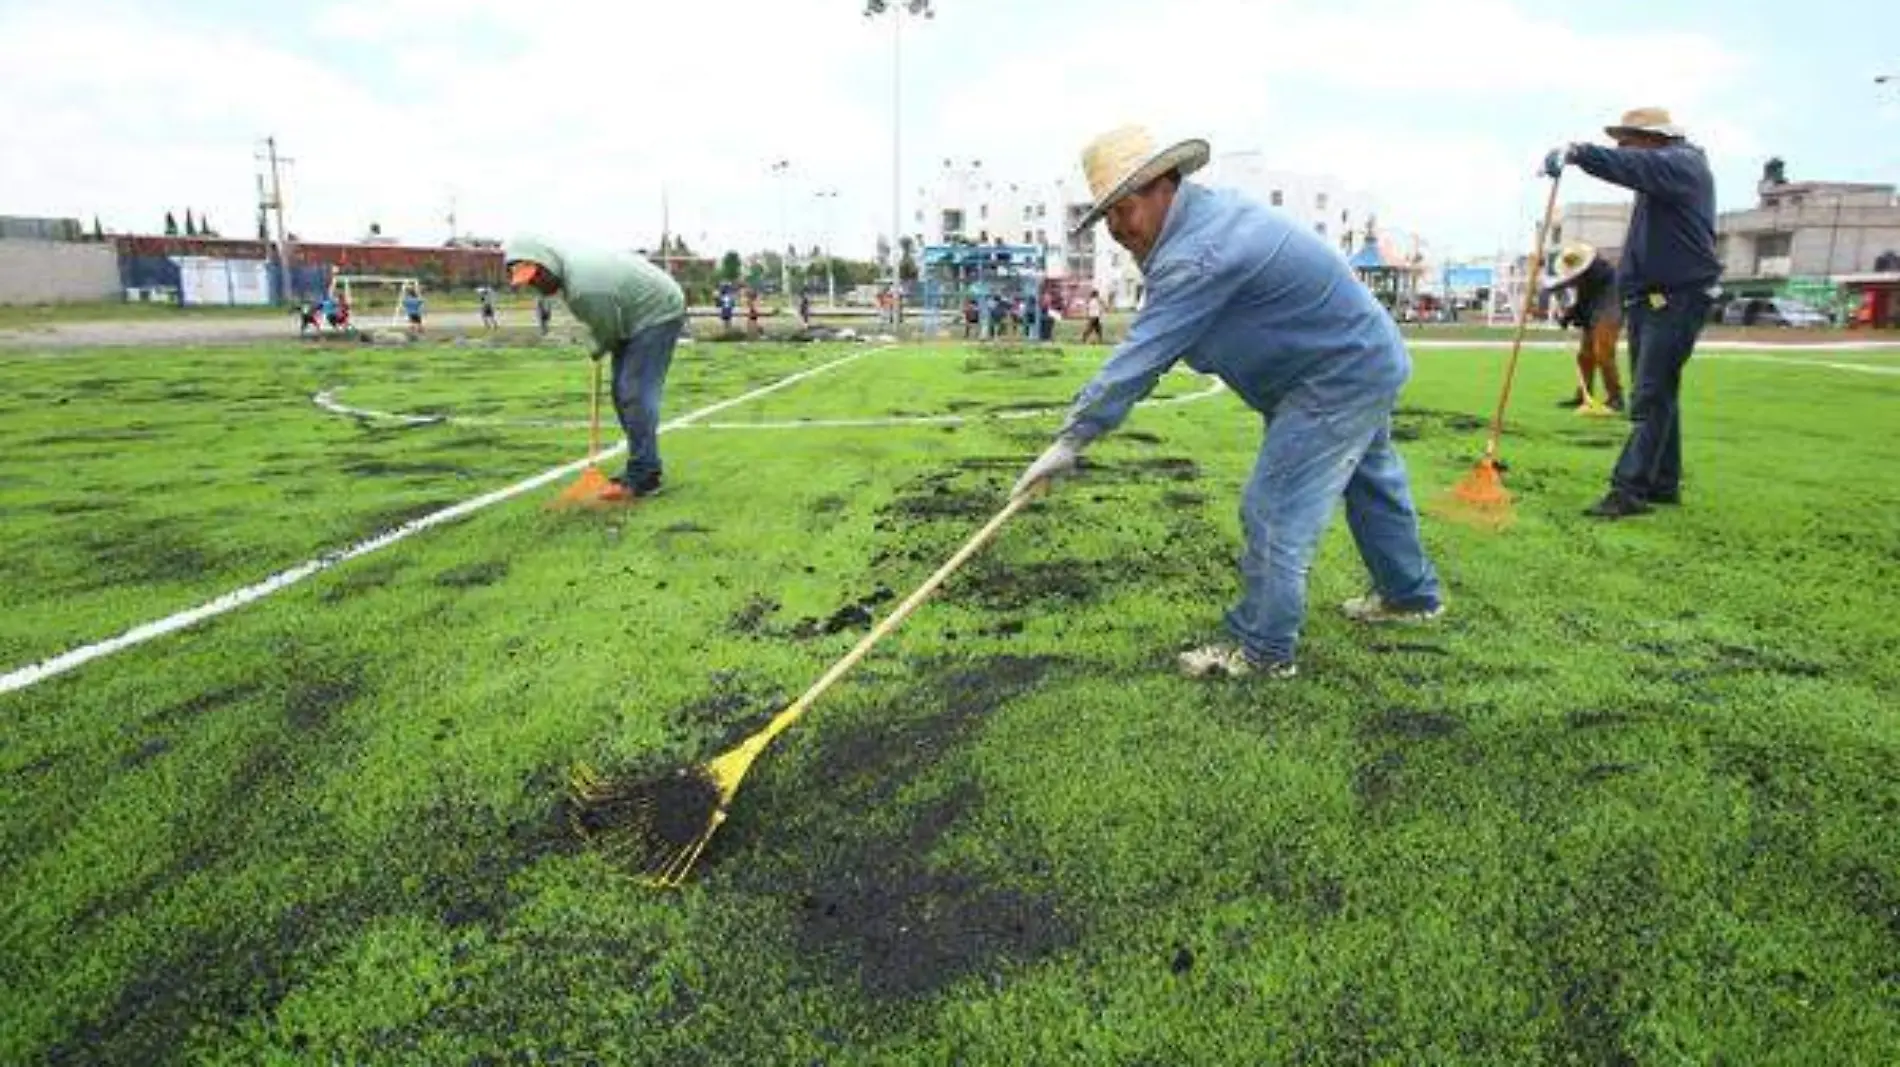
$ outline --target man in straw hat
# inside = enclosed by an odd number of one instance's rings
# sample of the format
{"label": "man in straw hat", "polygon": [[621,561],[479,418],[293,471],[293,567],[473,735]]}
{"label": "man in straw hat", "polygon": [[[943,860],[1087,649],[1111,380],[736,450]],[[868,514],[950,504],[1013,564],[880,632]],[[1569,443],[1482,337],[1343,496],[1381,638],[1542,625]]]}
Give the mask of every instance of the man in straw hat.
{"label": "man in straw hat", "polygon": [[593,359],[612,353],[612,398],[629,446],[627,467],[599,497],[604,501],[631,501],[660,492],[662,468],[657,442],[662,396],[673,353],[685,322],[686,306],[681,288],[668,274],[638,255],[561,249],[534,237],[519,237],[509,243],[503,255],[514,287],[529,286],[545,296],[561,295],[571,314],[587,328],[594,342]]}
{"label": "man in straw hat", "polygon": [[1610,491],[1585,514],[1609,520],[1649,512],[1653,504],[1675,504],[1680,500],[1681,454],[1679,393],[1682,370],[1692,353],[1714,297],[1721,268],[1715,253],[1715,197],[1713,176],[1705,155],[1661,108],[1640,108],[1626,113],[1620,122],[1605,128],[1617,148],[1578,143],[1555,148],[1545,157],[1544,173],[1557,178],[1566,164],[1574,164],[1595,177],[1635,191],[1635,201],[1617,277],[1630,339],[1634,391],[1630,407],[1631,433],[1612,473]]}
{"label": "man in straw hat", "polygon": [[1581,241],[1565,244],[1557,256],[1553,274],[1544,285],[1551,294],[1574,288],[1574,301],[1562,319],[1562,326],[1578,326],[1583,334],[1577,356],[1579,388],[1559,406],[1570,408],[1582,406],[1589,400],[1585,390],[1593,390],[1599,369],[1604,383],[1607,407],[1621,412],[1625,403],[1615,354],[1622,321],[1614,268],[1599,255],[1594,247]]}
{"label": "man in straw hat", "polygon": [[1295,220],[1233,192],[1182,183],[1208,160],[1209,146],[1199,139],[1161,147],[1140,127],[1123,127],[1097,138],[1081,156],[1095,203],[1076,230],[1105,217],[1112,237],[1136,258],[1145,276],[1147,300],[1118,349],[1079,394],[1055,442],[1028,468],[1015,488],[1017,495],[1074,468],[1084,447],[1119,424],[1177,360],[1219,377],[1265,419],[1264,443],[1242,500],[1242,598],[1224,619],[1237,644],[1218,643],[1181,654],[1180,667],[1191,676],[1293,676],[1296,645],[1305,614],[1307,569],[1337,501],[1344,496],[1349,526],[1372,578],[1373,592],[1344,604],[1347,616],[1365,622],[1423,620],[1443,611],[1437,576],[1423,549],[1404,467],[1392,444],[1389,418],[1411,366],[1395,324],[1334,250]]}

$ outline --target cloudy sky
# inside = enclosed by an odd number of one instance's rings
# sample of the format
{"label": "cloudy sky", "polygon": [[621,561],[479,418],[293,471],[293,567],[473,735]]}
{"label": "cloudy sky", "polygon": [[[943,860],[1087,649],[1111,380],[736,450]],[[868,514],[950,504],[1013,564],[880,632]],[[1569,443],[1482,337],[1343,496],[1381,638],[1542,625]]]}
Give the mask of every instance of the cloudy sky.
{"label": "cloudy sky", "polygon": [[[527,229],[607,244],[650,245],[659,231],[664,189],[674,229],[702,250],[826,240],[864,254],[891,217],[892,19],[864,19],[861,0],[313,0],[293,6],[235,1],[0,0],[0,213],[94,217],[115,230],[157,230],[167,209],[205,211],[228,236],[254,232],[256,149],[273,132],[287,155],[291,228],[309,239],[358,237],[372,220],[407,241],[440,242],[451,200],[463,231],[501,237]],[[1390,223],[1419,231],[1447,253],[1516,247],[1541,197],[1531,170],[1551,143],[1590,136],[1626,106],[1668,105],[1713,155],[1723,208],[1746,205],[1764,157],[1783,154],[1793,177],[1900,180],[1900,81],[1876,87],[1875,74],[1900,74],[1890,17],[1876,1],[1604,0],[1541,4],[1491,0],[938,0],[936,18],[902,25],[903,152],[907,196],[945,157],[980,158],[990,173],[1036,180],[1074,175],[1078,147],[1099,130],[1128,121],[1264,152],[1277,167],[1331,175],[1371,194]],[[1609,188],[1579,177],[1563,198],[1609,198]]]}

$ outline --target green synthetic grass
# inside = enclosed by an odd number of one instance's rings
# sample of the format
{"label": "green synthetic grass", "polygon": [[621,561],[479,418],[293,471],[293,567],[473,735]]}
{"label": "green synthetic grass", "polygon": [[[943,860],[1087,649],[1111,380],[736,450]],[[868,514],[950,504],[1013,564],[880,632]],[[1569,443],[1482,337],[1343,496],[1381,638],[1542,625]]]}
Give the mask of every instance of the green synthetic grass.
{"label": "green synthetic grass", "polygon": [[[1891,418],[1900,376],[1791,363],[1897,367],[1890,354],[1697,359],[1688,372],[1687,504],[1609,527],[1577,515],[1599,493],[1622,428],[1549,407],[1572,380],[1566,355],[1527,353],[1505,450],[1519,521],[1502,534],[1426,519],[1452,608],[1440,626],[1392,632],[1354,629],[1330,609],[1363,584],[1342,522],[1316,561],[1300,680],[1198,685],[1169,673],[1176,649],[1211,634],[1233,591],[1238,491],[1259,443],[1258,417],[1184,373],[1092,455],[1093,470],[1020,518],[766,755],[684,891],[639,890],[570,840],[557,807],[574,760],[639,771],[712,756],[797,694],[987,518],[1058,418],[989,419],[1065,401],[1107,349],[698,345],[681,348],[669,388],[669,418],[853,353],[858,360],[663,437],[669,490],[654,503],[610,515],[549,512],[552,486],[328,571],[257,604],[0,699],[1,1062],[1091,1062],[1886,1063],[1900,1044],[1900,622],[1895,621],[1900,491]],[[502,421],[584,417],[587,363],[571,349],[427,345],[396,349],[281,346],[0,355],[10,389],[0,400],[0,670],[182,609],[401,520],[574,459],[585,429],[502,424],[407,426],[322,413],[313,392],[364,408]],[[1477,458],[1504,353],[1422,351],[1396,429],[1427,507]],[[764,429],[762,423],[954,414],[967,425]]]}

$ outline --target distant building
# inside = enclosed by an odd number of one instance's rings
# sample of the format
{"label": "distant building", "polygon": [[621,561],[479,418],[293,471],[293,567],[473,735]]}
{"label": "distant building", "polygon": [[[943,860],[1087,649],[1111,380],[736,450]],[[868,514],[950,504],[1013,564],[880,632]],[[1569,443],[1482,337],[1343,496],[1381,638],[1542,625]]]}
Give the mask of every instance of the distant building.
{"label": "distant building", "polygon": [[[1069,230],[1087,213],[1093,201],[1081,179],[1034,181],[1007,178],[987,171],[980,160],[961,162],[947,158],[931,184],[917,190],[917,206],[911,217],[913,237],[921,246],[954,243],[1037,245],[1046,249],[1046,275],[1078,293],[1092,286],[1113,306],[1127,310],[1137,305],[1142,289],[1139,264],[1110,237],[1103,222],[1072,238]],[[1328,176],[1272,168],[1259,150],[1217,154],[1192,180],[1211,186],[1233,188],[1289,215],[1348,257],[1359,249],[1373,214],[1370,198]],[[1382,236],[1397,237],[1410,255],[1419,253],[1417,237],[1381,230]]]}
{"label": "distant building", "polygon": [[1558,247],[1567,242],[1579,241],[1590,244],[1609,262],[1616,264],[1620,259],[1634,203],[1627,200],[1621,202],[1599,203],[1574,202],[1562,205],[1548,241],[1553,258]]}
{"label": "distant building", "polygon": [[1757,187],[1758,203],[1754,208],[1723,213],[1718,219],[1717,253],[1723,264],[1725,284],[1741,288],[1773,287],[1794,278],[1828,279],[1878,271],[1882,255],[1900,258],[1900,205],[1894,185],[1816,181],[1788,182],[1783,160],[1769,159]]}

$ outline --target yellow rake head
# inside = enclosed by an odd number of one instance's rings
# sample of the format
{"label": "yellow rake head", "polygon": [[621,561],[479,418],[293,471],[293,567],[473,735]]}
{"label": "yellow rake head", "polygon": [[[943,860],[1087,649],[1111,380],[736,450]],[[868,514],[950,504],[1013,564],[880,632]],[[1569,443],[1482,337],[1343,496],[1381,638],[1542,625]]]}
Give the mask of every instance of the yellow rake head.
{"label": "yellow rake head", "polygon": [[569,816],[576,833],[611,861],[627,869],[638,882],[656,887],[675,887],[681,884],[725,816],[729,795],[723,791],[705,766],[682,769],[648,780],[628,781],[602,777],[583,764],[572,771]]}

